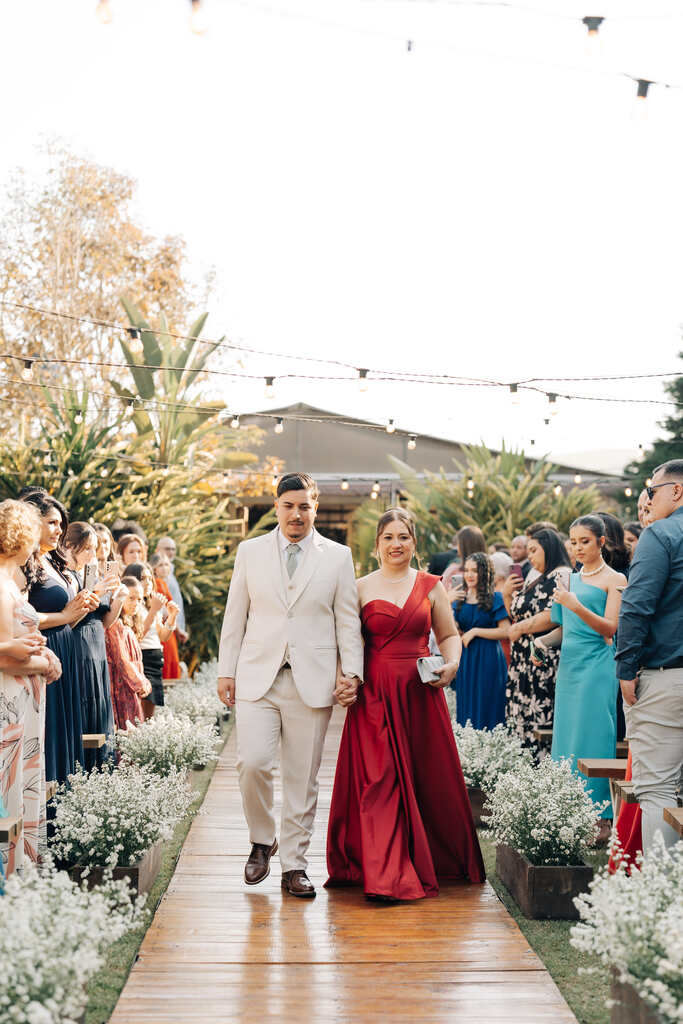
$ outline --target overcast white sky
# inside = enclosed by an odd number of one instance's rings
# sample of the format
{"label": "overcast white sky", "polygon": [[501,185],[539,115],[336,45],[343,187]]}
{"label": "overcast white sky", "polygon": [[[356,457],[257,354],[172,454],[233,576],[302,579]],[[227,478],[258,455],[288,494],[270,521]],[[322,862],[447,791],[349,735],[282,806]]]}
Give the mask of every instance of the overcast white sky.
{"label": "overcast white sky", "polygon": [[[183,234],[196,271],[215,266],[217,278],[206,332],[260,349],[344,359],[358,365],[502,379],[674,371],[680,368],[683,265],[683,89],[651,88],[645,121],[635,117],[635,84],[616,72],[683,84],[683,6],[675,0],[591,0],[583,9],[573,0],[525,0],[532,11],[433,0],[203,0],[208,32],[199,38],[188,31],[188,0],[110,0],[114,21],[105,27],[95,19],[96,0],[22,0],[2,7],[0,82],[3,101],[0,181],[19,163],[38,175],[35,147],[45,136],[60,136],[76,150],[137,178],[139,218],[154,232]],[[362,397],[355,384],[280,382],[272,407],[300,400],[350,414],[393,419],[401,427],[475,441],[529,443],[557,453],[619,448],[627,454],[656,436],[665,406],[565,402],[545,429],[546,399],[527,397],[514,409],[507,395],[451,388],[377,383]],[[661,383],[654,381],[547,386],[582,394],[662,399]],[[267,407],[262,385],[229,384],[225,397],[239,410]],[[597,54],[589,55],[582,14],[606,14]],[[247,359],[244,367],[257,373],[278,372],[272,360]]]}

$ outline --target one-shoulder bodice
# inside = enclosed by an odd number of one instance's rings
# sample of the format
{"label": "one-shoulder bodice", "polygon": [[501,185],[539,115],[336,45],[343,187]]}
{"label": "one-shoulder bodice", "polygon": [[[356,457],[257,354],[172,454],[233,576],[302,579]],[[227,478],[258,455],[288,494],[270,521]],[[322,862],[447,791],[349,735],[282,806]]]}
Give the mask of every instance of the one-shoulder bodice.
{"label": "one-shoulder bodice", "polygon": [[428,595],[440,578],[418,570],[412,590],[402,608],[384,599],[373,599],[364,605],[361,612],[362,625],[366,654],[382,651],[385,657],[416,658],[429,655],[428,639],[431,626],[431,605]]}

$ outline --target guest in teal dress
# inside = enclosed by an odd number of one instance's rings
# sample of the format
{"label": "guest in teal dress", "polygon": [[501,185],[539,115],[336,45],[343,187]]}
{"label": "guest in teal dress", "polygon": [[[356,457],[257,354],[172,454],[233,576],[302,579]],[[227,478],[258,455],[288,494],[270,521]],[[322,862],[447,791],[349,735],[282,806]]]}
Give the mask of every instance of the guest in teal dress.
{"label": "guest in teal dress", "polygon": [[[603,559],[604,525],[599,516],[590,515],[576,519],[570,528],[570,540],[582,569],[571,576],[569,590],[559,583],[553,599],[552,620],[561,627],[561,651],[556,683],[554,728],[551,752],[553,759],[569,758],[575,768],[578,757],[614,758],[616,749],[616,678],[612,640],[616,631],[621,600],[621,591],[627,582],[624,575],[611,568]],[[608,779],[589,779],[588,787],[596,804],[610,799]],[[600,815],[605,820],[601,829],[601,839],[608,835],[612,809],[610,802]],[[535,643],[541,651],[557,642],[556,634],[550,634]]]}
{"label": "guest in teal dress", "polygon": [[462,635],[463,651],[457,675],[451,686],[456,692],[456,719],[463,726],[469,720],[476,729],[493,729],[496,725],[505,721],[506,702],[507,665],[500,641],[509,635],[509,619],[502,595],[494,589],[494,569],[490,558],[484,552],[475,552],[466,559],[464,570],[464,585],[450,591],[456,623]]}

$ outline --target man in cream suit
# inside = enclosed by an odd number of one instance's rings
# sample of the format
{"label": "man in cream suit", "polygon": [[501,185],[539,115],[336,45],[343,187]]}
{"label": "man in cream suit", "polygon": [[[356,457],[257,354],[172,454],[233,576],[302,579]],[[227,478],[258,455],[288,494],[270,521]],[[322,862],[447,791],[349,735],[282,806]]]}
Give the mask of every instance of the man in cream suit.
{"label": "man in cream suit", "polygon": [[225,704],[237,704],[238,770],[244,810],[253,846],[245,867],[245,882],[255,885],[269,875],[271,856],[278,850],[273,809],[273,771],[280,742],[283,795],[280,848],[283,889],[298,897],[314,897],[316,892],[306,873],[306,856],[315,817],[318,789],[317,779],[325,737],[335,697],[344,707],[354,702],[364,666],[356,585],[350,549],[320,536],[314,528],[318,494],[315,482],[304,473],[291,473],[279,479],[275,505],[279,526],[269,534],[240,543],[231,582],[220,641],[218,694]]}

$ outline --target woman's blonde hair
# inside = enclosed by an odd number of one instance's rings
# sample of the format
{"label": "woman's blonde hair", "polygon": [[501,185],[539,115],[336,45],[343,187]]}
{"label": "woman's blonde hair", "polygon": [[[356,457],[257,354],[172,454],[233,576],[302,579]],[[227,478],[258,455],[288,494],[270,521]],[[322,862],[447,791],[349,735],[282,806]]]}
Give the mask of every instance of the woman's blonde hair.
{"label": "woman's blonde hair", "polygon": [[42,522],[40,514],[34,504],[8,499],[0,503],[0,555],[9,556],[16,554],[20,549],[28,544],[33,543],[38,546],[42,532]]}

